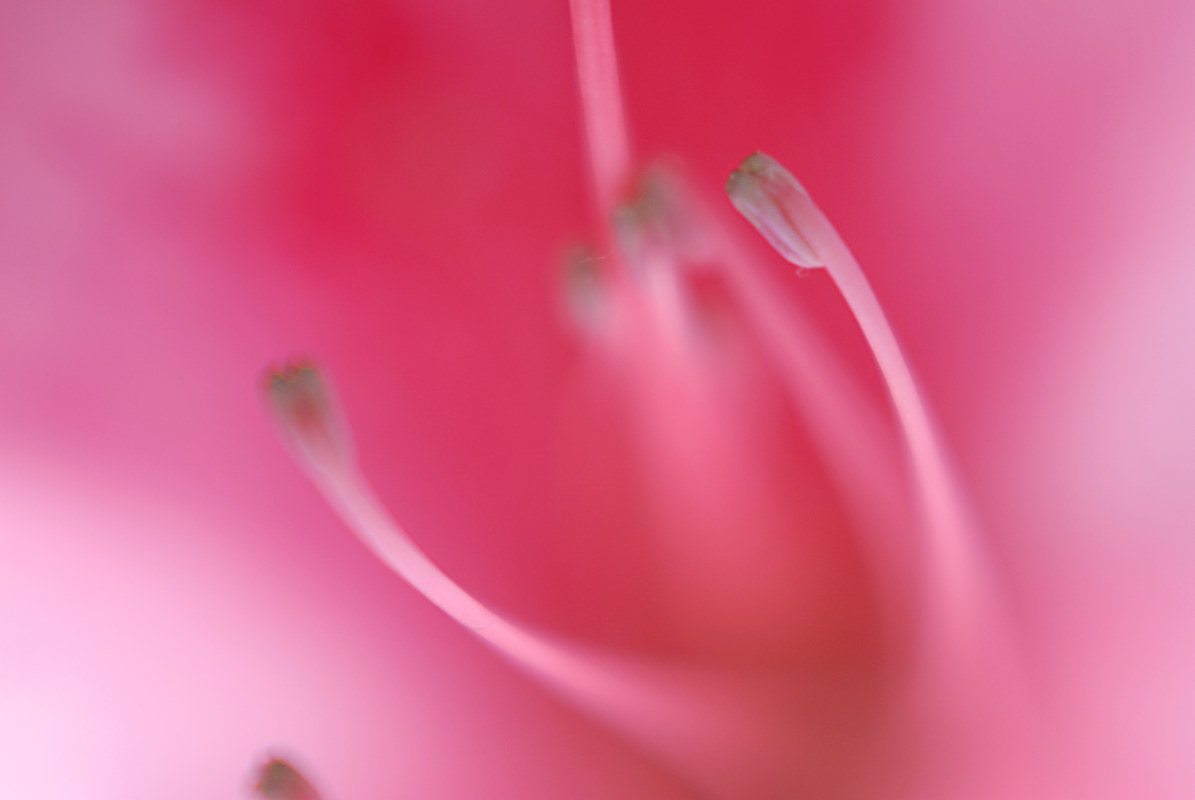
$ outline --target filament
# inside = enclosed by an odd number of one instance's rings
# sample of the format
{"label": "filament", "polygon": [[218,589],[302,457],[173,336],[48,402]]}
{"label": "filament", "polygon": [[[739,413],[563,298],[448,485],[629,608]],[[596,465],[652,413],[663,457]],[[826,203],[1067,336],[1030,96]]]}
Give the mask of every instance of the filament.
{"label": "filament", "polygon": [[570,0],[570,5],[575,53],[594,195],[598,213],[603,216],[613,209],[630,176],[630,147],[621,92],[609,4],[609,0]]}

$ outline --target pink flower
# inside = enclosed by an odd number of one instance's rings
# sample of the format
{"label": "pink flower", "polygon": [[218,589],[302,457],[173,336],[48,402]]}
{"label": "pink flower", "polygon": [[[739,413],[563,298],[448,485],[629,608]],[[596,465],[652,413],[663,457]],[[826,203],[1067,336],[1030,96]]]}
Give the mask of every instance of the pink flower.
{"label": "pink flower", "polygon": [[[254,759],[293,757],[326,797],[639,797],[813,793],[924,797],[1186,796],[1195,788],[1191,549],[1191,276],[1193,14],[1182,3],[1006,4],[992,9],[933,3],[754,8],[712,2],[614,7],[636,175],[652,153],[678,154],[684,190],[656,182],[664,205],[640,204],[613,229],[589,208],[565,3],[129,3],[4,9],[0,325],[0,641],[0,785],[18,797],[225,797],[250,784]],[[683,693],[657,717],[562,698],[493,655],[400,582],[354,541],[273,441],[250,383],[264,362],[294,350],[315,352],[335,377],[364,475],[430,558],[488,608],[585,649],[567,674],[635,686],[643,657],[666,661],[664,688]],[[909,420],[891,415],[874,358],[828,275],[793,276],[717,194],[729,171],[758,146],[794,170],[857,256],[913,367],[967,504],[1006,638],[940,599],[976,588],[933,561],[925,475],[901,460]],[[814,423],[790,386],[809,369],[788,359],[770,323],[802,324],[829,345],[824,357],[864,394]],[[554,268],[579,240],[604,259],[618,232],[625,261],[677,252],[717,268],[646,287],[581,258],[575,317],[563,312]],[[598,106],[606,158],[619,164],[610,107]],[[633,181],[598,184],[602,204],[635,197]],[[777,289],[743,294],[745,258]],[[702,752],[707,733],[758,750]],[[870,520],[858,497],[892,497]]]}

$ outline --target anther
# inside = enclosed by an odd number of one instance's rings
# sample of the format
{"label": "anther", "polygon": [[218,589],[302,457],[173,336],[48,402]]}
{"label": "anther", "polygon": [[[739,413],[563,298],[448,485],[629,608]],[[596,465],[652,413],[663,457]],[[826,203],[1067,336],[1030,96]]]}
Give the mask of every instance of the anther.
{"label": "anther", "polygon": [[710,243],[697,220],[685,187],[667,168],[657,165],[645,172],[639,181],[638,194],[634,199],[616,207],[611,216],[611,224],[618,249],[630,266],[635,267],[654,256],[667,255],[668,259],[691,265],[708,261],[710,257]]}
{"label": "anther", "polygon": [[598,257],[589,247],[579,246],[572,249],[565,257],[562,271],[563,297],[568,321],[587,334],[595,335],[609,328],[613,311],[611,307],[613,300],[607,277],[603,275]]}
{"label": "anther", "polygon": [[264,380],[267,405],[280,426],[287,442],[308,468],[324,470],[342,467],[352,460],[351,439],[344,425],[331,389],[316,367],[304,360],[267,370]]}
{"label": "anther", "polygon": [[808,230],[816,208],[808,194],[792,174],[772,158],[762,153],[756,153],[746,158],[728,179],[726,190],[731,202],[781,256],[793,264],[803,268],[816,268],[824,265],[822,257],[810,241]]}

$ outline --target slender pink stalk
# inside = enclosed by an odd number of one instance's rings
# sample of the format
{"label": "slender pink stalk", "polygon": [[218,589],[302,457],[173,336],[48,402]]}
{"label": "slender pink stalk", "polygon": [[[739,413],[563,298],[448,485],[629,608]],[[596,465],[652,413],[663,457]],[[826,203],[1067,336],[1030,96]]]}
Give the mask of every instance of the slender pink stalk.
{"label": "slender pink stalk", "polygon": [[901,571],[901,543],[893,538],[898,532],[903,499],[893,478],[890,440],[874,407],[866,402],[862,391],[839,365],[815,329],[783,300],[783,294],[758,263],[741,255],[724,260],[730,286],[748,311],[746,316],[757,331],[762,345],[798,412],[808,423],[810,436],[820,452],[864,542],[864,551],[869,554],[872,577],[883,588],[884,612],[898,617],[905,592]]}
{"label": "slender pink stalk", "polygon": [[993,578],[979,550],[980,539],[960,489],[958,479],[912,373],[888,321],[861,268],[833,226],[793,176],[774,159],[758,153],[747,158],[728,180],[727,193],[736,207],[786,260],[803,268],[825,268],[854,315],[881,371],[903,434],[927,536],[930,630],[932,658],[975,659],[978,640],[999,640],[1004,623],[998,610]]}
{"label": "slender pink stalk", "polygon": [[630,176],[630,148],[623,103],[608,0],[570,0],[574,45],[595,200],[598,212],[604,216],[613,209]]}
{"label": "slender pink stalk", "polygon": [[514,623],[482,604],[430,561],[385,508],[357,466],[348,431],[331,391],[314,367],[299,364],[270,374],[266,398],[294,455],[334,509],[356,535],[385,564],[442,611],[511,662],[577,706],[658,753],[679,772],[705,785],[739,785],[753,774],[785,761],[768,735],[777,726],[760,722],[759,706],[748,710],[751,695],[711,680],[702,671],[629,657],[558,641]]}

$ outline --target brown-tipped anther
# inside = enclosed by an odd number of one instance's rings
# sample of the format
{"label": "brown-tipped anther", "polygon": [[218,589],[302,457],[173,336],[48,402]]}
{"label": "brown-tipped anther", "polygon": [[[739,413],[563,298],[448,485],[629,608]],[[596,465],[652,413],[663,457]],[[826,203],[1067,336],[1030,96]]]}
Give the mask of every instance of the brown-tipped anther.
{"label": "brown-tipped anther", "polygon": [[351,455],[350,440],[330,388],[318,369],[308,361],[298,361],[267,370],[264,382],[265,396],[267,404],[293,448],[313,466],[323,469],[345,464]]}
{"label": "brown-tipped anther", "polygon": [[256,785],[257,792],[269,800],[320,800],[320,796],[306,779],[289,763],[280,759],[273,759],[263,766],[260,779]]}
{"label": "brown-tipped anther", "polygon": [[729,177],[726,190],[733,205],[759,232],[778,253],[792,264],[805,268],[824,267],[823,260],[809,240],[807,231],[817,211],[808,194],[792,174],[774,159],[762,153],[756,153],[747,157]]}
{"label": "brown-tipped anther", "polygon": [[664,166],[657,165],[645,172],[640,179],[637,194],[633,199],[615,208],[611,216],[611,223],[619,250],[630,266],[637,269],[645,262],[657,257],[676,258],[688,263],[703,261],[708,258],[709,242],[697,221],[684,185],[680,179]]}

